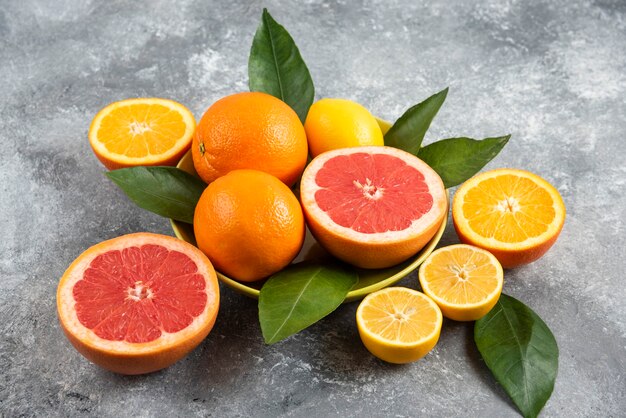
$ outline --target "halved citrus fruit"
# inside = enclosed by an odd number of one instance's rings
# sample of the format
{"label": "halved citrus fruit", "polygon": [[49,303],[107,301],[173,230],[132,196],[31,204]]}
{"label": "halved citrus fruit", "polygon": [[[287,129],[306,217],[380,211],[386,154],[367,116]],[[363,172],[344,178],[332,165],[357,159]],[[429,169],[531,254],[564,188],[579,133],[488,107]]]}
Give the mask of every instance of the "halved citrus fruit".
{"label": "halved citrus fruit", "polygon": [[527,171],[515,169],[497,169],[482,173],[465,182],[456,192],[453,202],[453,222],[458,235],[462,242],[483,248],[495,255],[504,268],[510,268],[529,263],[541,257],[554,243],[563,227],[566,211],[563,201],[558,191],[544,179]]}
{"label": "halved citrus fruit", "polygon": [[503,284],[503,270],[497,259],[489,252],[474,246],[458,244],[441,248],[433,252],[422,264],[419,271],[419,281],[425,294],[435,301],[445,317],[458,321],[474,321],[484,316],[493,308],[500,296]]}
{"label": "halved citrus fruit", "polygon": [[321,154],[313,159],[303,174],[301,184],[301,200],[309,228],[319,243],[336,257],[356,266],[366,268],[384,268],[400,263],[415,254],[433,237],[447,213],[447,198],[443,182],[436,172],[420,159],[404,151],[392,147],[376,146],[366,146],[333,150]]}
{"label": "halved citrus fruit", "polygon": [[356,315],[357,325],[362,342],[371,353],[382,360],[392,363],[406,363],[415,361],[421,358],[434,348],[439,338],[442,325],[442,314],[438,306],[428,297],[422,293],[414,290],[402,287],[391,287],[369,294],[359,305]]}
{"label": "halved citrus fruit", "polygon": [[214,325],[219,305],[219,289],[215,272],[210,262],[202,252],[190,244],[172,237],[147,233],[135,233],[108,240],[90,247],[72,263],[61,278],[57,291],[57,306],[60,322],[66,335],[75,348],[88,359],[104,368],[123,374],[140,374],[159,370],[176,362],[196,347],[208,334]]}
{"label": "halved citrus fruit", "polygon": [[196,124],[192,113],[183,105],[170,100],[158,98],[138,98],[124,100],[110,104],[101,110],[94,118],[89,130],[89,140],[93,150],[99,160],[110,170],[134,166],[175,165],[190,147]]}

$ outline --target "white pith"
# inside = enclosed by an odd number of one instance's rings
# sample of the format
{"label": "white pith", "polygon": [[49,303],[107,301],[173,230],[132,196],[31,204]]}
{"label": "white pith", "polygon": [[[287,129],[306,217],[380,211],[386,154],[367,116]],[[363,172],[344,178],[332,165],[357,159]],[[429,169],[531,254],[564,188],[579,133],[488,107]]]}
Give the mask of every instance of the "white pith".
{"label": "white pith", "polygon": [[129,128],[129,132],[133,135],[139,135],[144,133],[148,131],[152,131],[151,127],[144,121],[145,122],[139,122],[135,121],[130,123]]}
{"label": "white pith", "polygon": [[[301,194],[301,201],[309,216],[317,220],[329,231],[353,241],[366,243],[371,242],[403,242],[409,237],[421,234],[427,226],[431,225],[442,217],[442,212],[447,211],[447,199],[444,184],[436,172],[420,159],[404,151],[390,147],[368,146],[334,150],[321,154],[314,159],[305,170],[302,177],[301,191],[306,192]],[[406,164],[417,169],[424,175],[424,180],[433,199],[433,204],[430,210],[418,219],[414,220],[410,226],[403,230],[372,233],[364,233],[339,225],[324,211],[320,208],[315,200],[315,193],[322,188],[315,182],[315,175],[329,159],[342,155],[349,155],[357,152],[392,155],[400,159]],[[378,199],[384,196],[384,190],[367,183],[361,184],[355,181],[355,185],[363,189],[364,196],[371,199]]]}
{"label": "white pith", "polygon": [[353,183],[357,188],[361,189],[364,197],[371,200],[377,200],[381,198],[384,194],[384,188],[373,185],[371,179],[367,178],[364,184],[362,184],[358,181],[354,179]]}
{"label": "white pith", "polygon": [[126,299],[137,301],[144,299],[153,299],[153,293],[151,287],[146,287],[142,281],[135,282],[133,287],[129,287],[127,290],[127,295]]}
{"label": "white pith", "polygon": [[510,196],[505,199],[497,203],[496,208],[498,211],[502,212],[506,212],[515,213],[519,211],[521,207],[520,208],[519,200],[514,197]]}
{"label": "white pith", "polygon": [[[113,353],[124,354],[141,354],[156,351],[160,351],[198,333],[209,319],[210,308],[220,301],[217,284],[212,284],[209,280],[211,274],[201,260],[202,255],[199,250],[184,242],[173,238],[165,243],[161,238],[155,239],[149,234],[143,234],[144,239],[133,238],[131,243],[123,237],[113,239],[96,245],[100,251],[86,255],[79,256],[66,272],[67,276],[60,284],[57,293],[59,313],[60,318],[70,333],[87,345]],[[147,244],[152,244],[164,246],[169,250],[181,251],[195,262],[198,268],[198,273],[207,278],[206,282],[207,300],[204,311],[192,321],[189,326],[175,333],[168,333],[162,330],[162,335],[155,340],[144,343],[131,343],[124,341],[112,341],[101,338],[79,321],[74,307],[76,303],[73,296],[74,285],[83,278],[83,273],[94,258],[105,252],[115,250],[121,250],[129,246],[140,246]],[[189,248],[194,248],[197,252],[190,252]],[[134,296],[129,292],[129,299]]]}

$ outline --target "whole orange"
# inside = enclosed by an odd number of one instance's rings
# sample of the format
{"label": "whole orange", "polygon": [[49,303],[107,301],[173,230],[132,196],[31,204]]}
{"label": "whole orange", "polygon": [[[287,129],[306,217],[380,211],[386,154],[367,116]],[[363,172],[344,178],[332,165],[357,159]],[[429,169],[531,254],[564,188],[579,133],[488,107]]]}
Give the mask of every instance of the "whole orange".
{"label": "whole orange", "polygon": [[245,92],[227,96],[217,101],[206,111],[196,129],[193,139],[192,150],[194,165],[197,172],[204,181],[209,183],[235,169],[256,169],[273,175],[289,186],[293,185],[302,173],[307,159],[308,149],[306,136],[304,128],[296,113],[284,102],[268,94],[257,92]]}
{"label": "whole orange", "polygon": [[242,169],[233,171],[209,184],[201,196],[196,207],[194,217],[194,232],[198,246],[209,258],[220,272],[240,281],[249,282],[259,280],[269,276],[285,267],[296,257],[302,246],[305,234],[305,224],[302,209],[296,197],[288,187],[274,176],[257,170]]}

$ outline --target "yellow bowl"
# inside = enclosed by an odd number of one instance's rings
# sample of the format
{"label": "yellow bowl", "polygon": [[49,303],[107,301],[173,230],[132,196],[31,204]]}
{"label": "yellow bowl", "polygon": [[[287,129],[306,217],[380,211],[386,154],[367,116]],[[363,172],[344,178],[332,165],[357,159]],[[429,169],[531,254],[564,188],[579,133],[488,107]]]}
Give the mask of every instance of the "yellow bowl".
{"label": "yellow bowl", "polygon": [[[393,284],[412,272],[426,259],[439,243],[447,224],[447,215],[435,235],[422,250],[408,260],[395,266],[383,269],[370,270],[366,269],[357,269],[359,281],[346,297],[345,302],[360,300],[368,294]],[[293,262],[308,260],[321,260],[332,257],[319,246],[307,228],[306,238],[301,251]],[[240,293],[253,298],[258,298],[263,282],[247,283],[241,283],[217,271],[218,278],[227,286]],[[174,233],[179,238],[196,246],[196,242],[192,225],[170,219]],[[197,176],[190,150],[181,159],[177,167],[189,173]],[[390,123],[377,119],[384,135],[390,127]]]}

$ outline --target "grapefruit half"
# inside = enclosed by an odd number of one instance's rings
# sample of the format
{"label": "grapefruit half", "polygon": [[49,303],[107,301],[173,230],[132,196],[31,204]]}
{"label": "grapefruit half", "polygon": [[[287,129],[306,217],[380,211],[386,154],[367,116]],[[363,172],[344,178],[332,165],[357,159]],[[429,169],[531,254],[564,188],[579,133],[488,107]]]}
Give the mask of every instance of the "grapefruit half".
{"label": "grapefruit half", "polygon": [[447,214],[447,198],[444,185],[438,174],[420,159],[406,152],[392,147],[366,146],[340,149],[323,153],[313,159],[303,174],[301,184],[301,201],[309,228],[319,243],[336,257],[358,267],[367,268],[386,268],[404,261],[419,251],[435,234]]}
{"label": "grapefruit half", "polygon": [[219,289],[215,270],[206,256],[190,244],[172,237],[147,233],[135,233],[108,240],[90,247],[72,263],[61,278],[57,291],[57,306],[60,322],[68,339],[79,352],[95,364],[115,372],[125,374],[142,374],[165,368],[185,356],[205,338],[213,327],[219,307]]}

